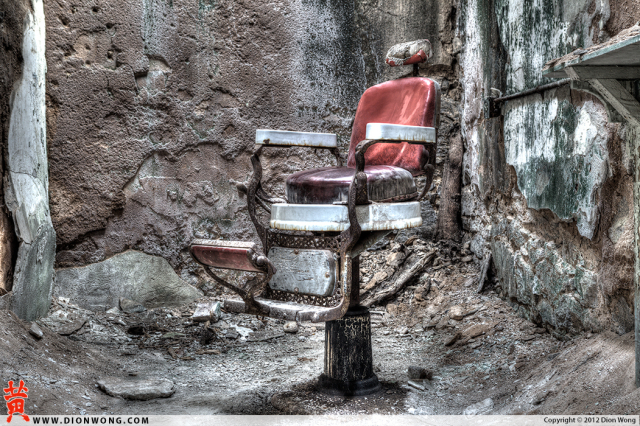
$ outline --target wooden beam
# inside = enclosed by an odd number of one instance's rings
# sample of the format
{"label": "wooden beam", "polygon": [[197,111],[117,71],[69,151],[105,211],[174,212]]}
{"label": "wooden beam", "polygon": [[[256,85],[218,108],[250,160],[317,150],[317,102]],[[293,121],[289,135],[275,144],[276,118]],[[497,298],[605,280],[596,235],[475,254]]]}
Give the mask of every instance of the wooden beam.
{"label": "wooden beam", "polygon": [[571,71],[575,72],[575,76],[582,80],[599,79],[620,79],[627,80],[640,79],[640,66],[583,66],[572,66],[565,69],[566,72],[573,77]]}
{"label": "wooden beam", "polygon": [[588,82],[627,120],[632,124],[636,126],[640,126],[640,103],[615,79],[592,79]]}

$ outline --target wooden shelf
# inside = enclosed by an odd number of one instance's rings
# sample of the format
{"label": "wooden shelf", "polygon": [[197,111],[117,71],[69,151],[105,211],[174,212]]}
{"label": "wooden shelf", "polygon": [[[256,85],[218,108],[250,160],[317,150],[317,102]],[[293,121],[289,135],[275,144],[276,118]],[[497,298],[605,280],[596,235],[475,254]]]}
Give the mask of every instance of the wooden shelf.
{"label": "wooden shelf", "polygon": [[640,79],[640,26],[636,25],[623,31],[609,41],[583,49],[579,49],[569,54],[546,63],[542,71],[543,76],[551,78],[575,78],[567,72],[567,68],[572,68],[577,74],[580,79],[604,78],[609,79]]}

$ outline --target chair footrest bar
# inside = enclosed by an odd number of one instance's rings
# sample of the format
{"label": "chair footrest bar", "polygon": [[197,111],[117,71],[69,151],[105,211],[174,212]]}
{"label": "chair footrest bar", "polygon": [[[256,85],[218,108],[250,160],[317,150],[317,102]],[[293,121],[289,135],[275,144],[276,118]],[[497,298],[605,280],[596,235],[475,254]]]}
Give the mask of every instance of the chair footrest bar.
{"label": "chair footrest bar", "polygon": [[[325,314],[334,309],[330,308],[310,305],[304,305],[292,302],[286,302],[270,300],[259,298],[254,299],[261,306],[268,309],[268,317],[290,321],[301,321],[320,322],[327,319],[317,320],[317,318],[323,318]],[[244,301],[240,300],[229,299],[224,301],[224,307],[228,312],[241,313],[246,313],[246,306]]]}

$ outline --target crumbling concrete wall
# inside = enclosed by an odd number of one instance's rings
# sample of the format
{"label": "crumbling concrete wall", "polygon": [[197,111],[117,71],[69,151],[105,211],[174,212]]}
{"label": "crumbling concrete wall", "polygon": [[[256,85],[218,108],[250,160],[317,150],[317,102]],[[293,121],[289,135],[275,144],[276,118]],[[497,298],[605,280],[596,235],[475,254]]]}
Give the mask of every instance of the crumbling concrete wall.
{"label": "crumbling concrete wall", "polygon": [[[389,68],[383,63],[387,48],[396,43],[421,38],[431,39],[436,57],[420,73],[440,81],[443,93],[438,164],[445,160],[450,138],[462,131],[465,145],[462,206],[463,225],[478,261],[492,251],[498,291],[528,318],[562,336],[589,330],[612,329],[623,334],[632,328],[633,251],[632,131],[622,124],[611,123],[601,102],[596,97],[564,87],[505,104],[502,118],[487,118],[483,111],[483,98],[498,93],[509,94],[550,81],[539,74],[545,62],[575,49],[602,41],[640,19],[637,0],[620,1],[426,0],[378,1],[306,0],[197,1],[175,0],[96,1],[52,0],[44,6],[47,23],[47,115],[51,182],[50,191],[52,220],[58,236],[57,268],[81,268],[132,249],[166,259],[184,281],[198,285],[205,280],[186,250],[192,238],[256,239],[246,211],[246,199],[236,192],[234,183],[248,179],[255,128],[270,128],[338,133],[341,149],[346,152],[353,115],[362,91],[374,84],[409,73],[411,69]],[[268,150],[264,156],[268,188],[281,192],[284,176],[304,168],[333,164],[333,158],[326,153],[292,148],[285,153]],[[436,196],[423,205],[423,236],[434,236]]]}
{"label": "crumbling concrete wall", "polygon": [[489,118],[483,114],[483,97],[514,93],[551,81],[541,77],[543,63],[581,47],[600,42],[622,30],[630,14],[640,15],[639,9],[617,3],[585,1],[551,1],[494,0],[489,2],[465,1],[459,31],[463,46],[462,61],[464,94],[462,127],[465,138],[463,220],[475,253],[480,258],[492,251],[498,280],[497,288],[523,315],[562,336],[586,330],[612,329],[620,333],[633,330],[633,214],[631,138],[626,125],[610,123],[603,104],[593,96],[564,87],[509,102],[502,109],[503,117]]}
{"label": "crumbling concrete wall", "polygon": [[[57,267],[77,267],[98,262],[131,248],[167,259],[182,278],[192,284],[202,284],[201,270],[189,257],[187,248],[193,238],[256,239],[246,211],[246,199],[237,193],[234,182],[247,180],[251,169],[249,161],[257,128],[266,128],[337,133],[345,155],[358,98],[367,87],[400,74],[410,73],[410,68],[389,71],[383,61],[387,49],[395,43],[422,38],[432,39],[442,78],[453,68],[452,41],[456,15],[452,3],[434,0],[365,2],[309,0],[194,1],[180,0],[91,1],[53,0],[46,2],[48,79],[47,90],[51,213],[58,238]],[[328,152],[293,149],[286,152],[266,152],[264,158],[268,186],[281,191],[284,176],[305,167],[335,164]],[[448,37],[440,37],[446,28]]]}
{"label": "crumbling concrete wall", "polygon": [[[8,145],[9,127],[11,112],[11,96],[16,82],[20,80],[22,75],[22,50],[24,30],[24,24],[27,13],[31,10],[29,1],[0,0],[0,58],[3,58],[0,62],[0,149],[0,174],[4,175],[5,168],[4,163],[5,153]],[[0,296],[11,290],[13,281],[13,266],[17,252],[17,243],[12,223],[4,199],[4,184],[0,181]]]}
{"label": "crumbling concrete wall", "polygon": [[20,243],[14,271],[11,308],[23,319],[31,320],[46,314],[49,308],[54,272],[56,238],[49,212],[48,187],[47,135],[45,107],[45,76],[46,72],[45,49],[45,24],[43,0],[33,0],[22,8],[14,6],[7,9],[19,20],[22,9],[22,36],[19,61],[22,67],[20,76],[14,84],[10,96],[9,121],[5,163],[7,168],[4,178],[4,198],[13,218],[16,233]]}

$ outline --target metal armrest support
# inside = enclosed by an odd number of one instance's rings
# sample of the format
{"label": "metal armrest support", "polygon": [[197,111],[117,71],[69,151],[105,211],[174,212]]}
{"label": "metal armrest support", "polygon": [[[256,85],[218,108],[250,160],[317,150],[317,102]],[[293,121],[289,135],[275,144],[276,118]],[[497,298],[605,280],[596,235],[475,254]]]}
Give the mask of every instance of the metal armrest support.
{"label": "metal armrest support", "polygon": [[300,132],[276,130],[258,129],[256,132],[256,145],[281,148],[300,147],[319,149],[327,149],[333,154],[337,161],[338,168],[343,165],[343,161],[338,150],[337,141],[337,136],[334,134],[326,133]]}
{"label": "metal armrest support", "polygon": [[[335,134],[323,133],[299,132],[276,130],[258,129],[256,132],[256,144],[258,147],[251,158],[254,171],[250,182],[246,183],[237,183],[236,186],[239,191],[247,194],[249,198],[254,198],[256,204],[263,208],[266,212],[271,213],[270,204],[287,202],[285,199],[273,196],[269,194],[262,188],[261,184],[262,168],[260,162],[260,157],[263,147],[287,148],[294,147],[304,147],[318,149],[327,149],[333,154],[337,161],[337,165],[340,167],[344,164],[337,148],[337,137]],[[249,196],[249,187],[256,178],[257,172],[260,176],[257,180],[257,184],[254,195]]]}
{"label": "metal armrest support", "polygon": [[[423,145],[429,152],[429,162],[424,166],[424,170],[427,180],[423,189],[418,198],[420,200],[425,196],[431,185],[435,168],[435,150],[437,137],[437,133],[435,128],[422,127],[418,126],[408,126],[377,123],[369,123],[367,126],[366,139],[357,144],[355,153],[356,167],[356,173],[353,181],[364,182],[359,185],[355,205],[371,204],[368,198],[367,185],[367,177],[364,171],[365,165],[365,153],[371,146],[377,143],[407,143]],[[368,139],[371,137],[375,137],[375,139]]]}
{"label": "metal armrest support", "polygon": [[247,194],[249,212],[251,219],[255,226],[264,248],[266,248],[266,227],[257,220],[256,207],[260,205],[267,213],[272,212],[269,204],[286,202],[287,200],[269,195],[261,186],[262,172],[260,157],[263,147],[285,148],[300,147],[329,150],[336,158],[338,167],[342,166],[343,162],[337,147],[337,138],[335,134],[258,129],[256,133],[256,143],[257,147],[251,158],[253,173],[248,183],[236,183],[238,190]]}
{"label": "metal armrest support", "polygon": [[[354,265],[352,251],[359,239],[362,231],[357,219],[355,206],[356,194],[363,185],[366,192],[366,175],[364,181],[357,181],[350,185],[348,199],[348,215],[350,226],[336,238],[341,242],[339,250],[341,261],[340,281],[342,297],[341,302],[335,307],[318,311],[311,311],[300,313],[301,317],[315,322],[331,320],[341,318],[347,311],[351,303],[352,284],[351,279]],[[297,145],[293,144],[285,145],[280,138],[279,143],[259,143],[257,148],[251,158],[253,173],[250,180],[246,186],[248,211],[262,244],[263,250],[268,251],[267,237],[269,232],[268,227],[259,222],[256,211],[257,205],[262,205],[260,198],[261,192],[265,194],[261,187],[262,171],[260,156],[264,147],[271,147],[288,148],[292,146],[305,146],[315,148],[329,149],[338,160],[338,165],[342,167],[342,160],[337,149],[337,145],[332,147],[329,143],[322,146]]]}

